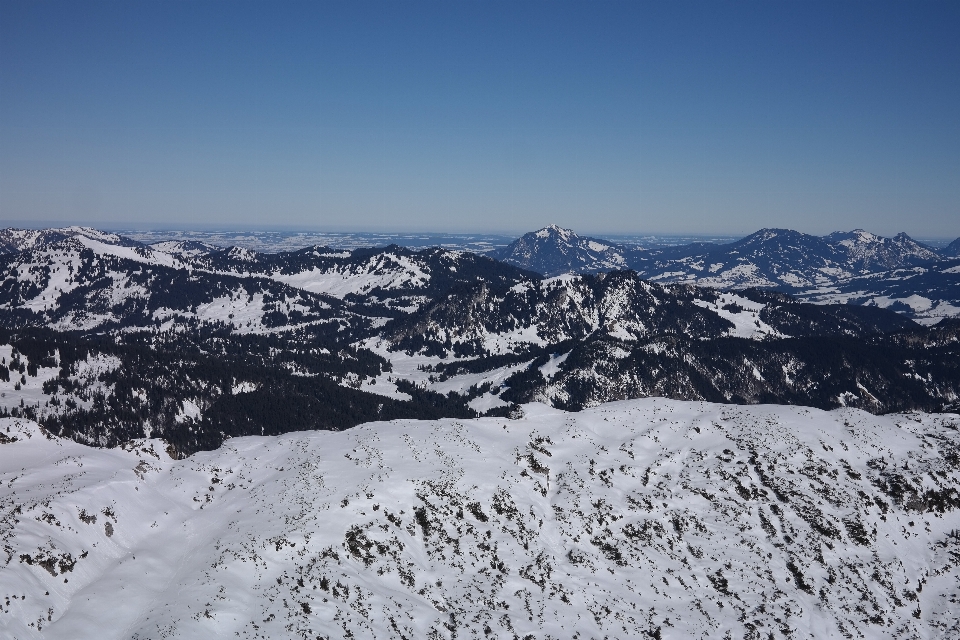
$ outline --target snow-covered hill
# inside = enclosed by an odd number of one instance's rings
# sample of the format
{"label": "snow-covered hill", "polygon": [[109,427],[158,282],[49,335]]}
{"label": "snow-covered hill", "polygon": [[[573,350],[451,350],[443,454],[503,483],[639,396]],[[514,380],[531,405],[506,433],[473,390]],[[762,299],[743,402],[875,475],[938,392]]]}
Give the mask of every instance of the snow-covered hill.
{"label": "snow-covered hill", "polygon": [[869,272],[882,271],[906,266],[926,263],[938,260],[941,256],[934,250],[914,240],[902,232],[891,238],[882,237],[860,229],[849,232],[836,232],[825,236],[825,240],[836,246],[842,247],[852,268],[861,272]]}
{"label": "snow-covered hill", "polygon": [[430,248],[417,251],[392,245],[386,247],[339,251],[319,246],[274,254],[260,253],[235,247],[194,257],[190,262],[193,269],[236,276],[268,278],[308,292],[361,302],[378,303],[396,311],[403,312],[418,308],[427,298],[459,284],[480,279],[488,281],[513,283],[536,276],[487,257],[467,252]]}
{"label": "snow-covered hill", "polygon": [[69,238],[76,238],[81,241],[89,241],[98,245],[111,245],[117,247],[131,247],[144,248],[142,244],[126,237],[88,227],[72,226],[63,228],[39,229],[20,229],[12,228],[0,229],[0,254],[7,253],[15,253],[43,248]]}
{"label": "snow-covered hill", "polygon": [[160,326],[177,322],[224,323],[241,332],[262,332],[270,328],[295,326],[308,322],[331,322],[340,316],[331,308],[341,306],[338,301],[266,279],[214,273],[198,273],[190,266],[171,254],[147,247],[104,243],[84,235],[76,235],[33,249],[0,256],[0,314],[9,326],[44,326],[65,330],[90,330],[104,327],[124,328]]}
{"label": "snow-covered hill", "polygon": [[193,258],[217,252],[222,250],[222,248],[205,242],[193,240],[168,240],[154,243],[149,245],[152,249],[173,255],[180,258]]}
{"label": "snow-covered hill", "polygon": [[526,404],[523,418],[370,423],[342,433],[320,432],[232,439],[219,449],[175,462],[159,440],[140,441],[114,451],[94,449],[47,435],[33,422],[0,419],[0,536],[5,551],[0,579],[0,636],[19,639],[268,638],[951,638],[960,635],[960,492],[960,419],[950,415],[905,414],[876,417],[850,408],[831,412],[774,406],[742,407],[650,399],[610,404],[576,414]]}
{"label": "snow-covered hill", "polygon": [[852,304],[885,308],[897,311],[921,324],[935,324],[946,318],[960,318],[960,257],[944,259],[922,265],[877,272],[838,281],[834,284],[796,292],[798,299],[817,304]]}
{"label": "snow-covered hill", "polygon": [[[635,272],[624,271],[607,274],[556,277],[540,281],[524,281],[508,287],[482,281],[455,289],[385,328],[384,336],[393,342],[395,349],[463,355],[489,355],[507,353],[525,345],[541,346],[605,335],[627,342],[643,341],[662,335],[685,336],[705,341],[730,336],[758,340],[816,335],[840,335],[861,336],[916,327],[913,322],[888,312],[839,306],[798,305],[791,297],[754,290],[742,293],[724,292],[684,285],[660,284],[643,280]],[[804,315],[804,322],[797,322],[797,313]]]}

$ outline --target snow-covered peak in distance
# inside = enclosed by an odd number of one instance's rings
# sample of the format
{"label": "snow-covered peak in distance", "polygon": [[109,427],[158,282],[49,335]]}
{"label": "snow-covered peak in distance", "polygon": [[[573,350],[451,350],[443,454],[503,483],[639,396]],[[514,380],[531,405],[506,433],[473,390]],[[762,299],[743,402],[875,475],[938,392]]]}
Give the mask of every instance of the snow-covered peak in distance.
{"label": "snow-covered peak in distance", "polygon": [[535,233],[536,238],[546,239],[555,236],[564,241],[568,241],[576,235],[571,230],[562,228],[555,224],[551,224],[533,233]]}
{"label": "snow-covered peak in distance", "polygon": [[79,249],[88,248],[98,255],[106,255],[148,263],[169,266],[182,266],[176,256],[159,248],[151,247],[121,235],[81,226],[71,226],[62,228],[37,230],[27,229],[0,229],[0,254],[14,254],[29,251],[43,251],[62,252],[70,248]]}
{"label": "snow-covered peak in distance", "polygon": [[120,235],[114,233],[102,231],[91,227],[77,226],[71,226],[55,230],[70,236],[84,236],[104,243],[129,246],[140,246],[140,243]]}
{"label": "snow-covered peak in distance", "polygon": [[845,233],[836,232],[824,237],[829,241],[846,249],[851,264],[861,271],[878,271],[934,261],[941,257],[936,251],[917,242],[904,233],[899,233],[893,238],[884,238],[860,229]]}
{"label": "snow-covered peak in distance", "polygon": [[960,634],[955,588],[960,577],[958,417],[915,413],[874,416],[849,408],[831,412],[766,405],[747,407],[650,399],[613,403],[573,415],[531,403],[519,419],[372,422],[343,432],[314,432],[230,439],[220,449],[171,461],[161,440],[142,440],[109,452],[52,437],[30,421],[0,418],[0,522],[7,561],[0,575],[0,636],[22,639],[222,638],[489,638],[647,638],[790,637],[949,638]]}
{"label": "snow-covered peak in distance", "polygon": [[[939,253],[901,233],[893,238],[885,238],[861,229],[816,236],[788,229],[765,228],[729,244],[697,243],[677,246],[640,248],[636,246],[577,236],[573,231],[552,225],[538,231],[529,233],[494,255],[505,262],[549,276],[567,273],[596,273],[628,268],[634,270],[643,278],[666,283],[684,283],[720,289],[769,288],[796,294],[801,293],[811,300],[824,300],[839,287],[847,300],[861,300],[882,306],[893,304],[884,297],[888,279],[901,279],[896,270],[931,265],[960,251],[960,242],[949,246]],[[960,308],[960,275],[952,273],[952,265],[946,265],[936,277],[912,280],[911,284],[922,288],[912,293],[922,298],[913,305],[908,300],[894,307],[910,316],[927,321],[955,315],[954,309]],[[865,290],[847,291],[845,283],[868,276],[873,278]],[[919,309],[919,305],[937,310],[933,314]]]}
{"label": "snow-covered peak in distance", "polygon": [[[718,256],[734,253],[741,257],[756,258],[762,271],[765,264],[780,272],[793,272],[810,281],[826,278],[843,277],[931,262],[941,258],[936,251],[917,242],[903,232],[892,238],[885,238],[859,229],[849,232],[837,232],[821,237],[784,229],[763,229],[735,243],[718,247],[709,253]],[[790,281],[780,282],[791,287]]]}
{"label": "snow-covered peak in distance", "polygon": [[534,271],[548,277],[569,273],[589,273],[627,268],[626,249],[608,241],[579,236],[571,230],[562,228],[556,225],[550,225],[538,231],[527,233],[506,247],[491,254],[503,262]]}
{"label": "snow-covered peak in distance", "polygon": [[902,233],[893,238],[884,238],[860,229],[849,232],[838,232],[824,236],[815,236],[788,229],[764,228],[738,241],[724,245],[705,243],[641,250],[637,247],[577,236],[573,231],[552,225],[527,234],[496,254],[500,260],[550,276],[562,273],[592,273],[629,267],[648,277],[664,281],[686,281],[725,288],[748,286],[784,287],[791,289],[825,283],[844,277],[935,261],[940,257],[936,251],[919,243]]}
{"label": "snow-covered peak in distance", "polygon": [[92,251],[95,256],[124,259],[142,263],[177,268],[185,266],[177,256],[119,235],[85,227],[73,227],[40,230],[0,229],[0,254],[7,261],[43,264],[64,266],[66,261],[76,261],[84,251]]}
{"label": "snow-covered peak in distance", "polygon": [[253,262],[257,260],[258,254],[252,250],[235,246],[227,249],[227,255],[234,260],[244,262]]}

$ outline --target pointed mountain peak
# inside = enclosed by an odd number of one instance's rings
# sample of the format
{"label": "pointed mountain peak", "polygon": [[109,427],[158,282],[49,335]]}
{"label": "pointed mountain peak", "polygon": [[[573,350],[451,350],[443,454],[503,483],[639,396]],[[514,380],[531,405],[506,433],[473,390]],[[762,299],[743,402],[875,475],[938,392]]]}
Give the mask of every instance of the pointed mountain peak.
{"label": "pointed mountain peak", "polygon": [[549,225],[539,230],[525,234],[503,249],[492,255],[509,264],[533,271],[549,277],[569,273],[582,273],[601,272],[625,268],[627,264],[622,247],[608,241],[579,236],[571,230],[554,225]]}
{"label": "pointed mountain peak", "polygon": [[539,239],[559,238],[566,242],[579,237],[572,230],[563,228],[555,224],[551,224],[537,231],[526,234],[527,236],[532,235]]}

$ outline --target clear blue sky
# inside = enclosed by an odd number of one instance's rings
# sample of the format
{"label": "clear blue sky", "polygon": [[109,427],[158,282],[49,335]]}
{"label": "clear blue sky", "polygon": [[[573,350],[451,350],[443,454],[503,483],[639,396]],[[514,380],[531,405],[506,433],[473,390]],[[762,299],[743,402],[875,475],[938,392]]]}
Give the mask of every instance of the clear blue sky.
{"label": "clear blue sky", "polygon": [[294,227],[329,230],[400,230],[522,232],[554,222],[585,233],[743,233],[775,225],[817,234],[862,227],[881,234],[960,236],[960,2],[535,2],[66,2],[0,2],[0,221],[155,226]]}

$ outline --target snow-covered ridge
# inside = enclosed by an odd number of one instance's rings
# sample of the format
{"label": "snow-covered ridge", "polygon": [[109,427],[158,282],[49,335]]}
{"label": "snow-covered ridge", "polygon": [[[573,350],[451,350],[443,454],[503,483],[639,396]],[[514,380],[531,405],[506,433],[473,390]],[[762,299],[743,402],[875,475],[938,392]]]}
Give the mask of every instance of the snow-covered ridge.
{"label": "snow-covered ridge", "polygon": [[[934,271],[958,253],[960,239],[938,252],[901,233],[892,238],[885,238],[859,229],[849,232],[838,232],[820,237],[785,229],[763,229],[731,244],[700,243],[683,246],[644,248],[577,236],[573,231],[552,226],[527,234],[494,255],[505,262],[549,276],[567,273],[597,273],[630,268],[646,279],[666,283],[684,283],[720,289],[770,288],[805,296],[813,302],[822,299],[817,293],[832,288],[853,292],[851,283],[871,278],[871,286],[847,298],[859,304],[881,304],[871,300],[899,279],[897,271],[912,268]],[[913,279],[915,293],[931,300],[932,311],[920,310],[908,303],[897,306],[897,310],[921,321],[931,322],[960,313],[960,278],[943,271],[939,278]]]}
{"label": "snow-covered ridge", "polygon": [[31,422],[0,419],[0,529],[6,556],[0,579],[0,636],[19,638],[361,638],[642,638],[793,637],[948,638],[960,633],[960,616],[954,602],[960,577],[958,417],[916,414],[876,417],[854,410],[822,411],[774,406],[738,407],[653,399],[616,403],[573,415],[529,404],[522,419],[373,422],[344,432],[316,432],[233,439],[216,451],[171,461],[161,441],[141,441],[121,450],[99,450],[51,437]]}
{"label": "snow-covered ridge", "polygon": [[18,229],[12,228],[0,229],[0,254],[7,253],[14,253],[42,248],[69,238],[84,239],[104,244],[128,247],[142,247],[142,244],[119,235],[88,227],[76,226],[62,228],[42,229]]}
{"label": "snow-covered ridge", "polygon": [[[342,298],[350,294],[365,294],[374,289],[392,290],[402,288],[408,289],[425,288],[429,282],[430,276],[424,265],[407,256],[387,252],[378,254],[359,264],[335,264],[323,269],[316,267],[295,273],[285,273],[279,270],[270,274],[271,279],[314,293],[320,293]],[[318,254],[318,257],[328,257],[345,258],[351,256],[340,254]]]}

